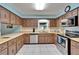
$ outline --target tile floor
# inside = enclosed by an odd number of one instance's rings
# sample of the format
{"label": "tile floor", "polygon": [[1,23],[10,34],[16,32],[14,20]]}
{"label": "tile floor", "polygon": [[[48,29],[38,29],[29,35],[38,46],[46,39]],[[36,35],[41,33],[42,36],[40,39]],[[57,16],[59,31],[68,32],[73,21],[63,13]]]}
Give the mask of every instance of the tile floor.
{"label": "tile floor", "polygon": [[20,49],[16,55],[62,55],[57,49],[55,45],[53,44],[34,44],[30,45],[25,45]]}

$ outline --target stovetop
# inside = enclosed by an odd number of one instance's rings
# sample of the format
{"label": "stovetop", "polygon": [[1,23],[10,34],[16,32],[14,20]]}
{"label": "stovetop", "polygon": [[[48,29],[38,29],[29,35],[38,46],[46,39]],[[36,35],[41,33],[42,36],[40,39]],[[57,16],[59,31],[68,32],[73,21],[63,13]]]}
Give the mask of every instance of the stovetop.
{"label": "stovetop", "polygon": [[65,35],[70,37],[73,38],[79,38],[79,31],[69,31],[65,33]]}

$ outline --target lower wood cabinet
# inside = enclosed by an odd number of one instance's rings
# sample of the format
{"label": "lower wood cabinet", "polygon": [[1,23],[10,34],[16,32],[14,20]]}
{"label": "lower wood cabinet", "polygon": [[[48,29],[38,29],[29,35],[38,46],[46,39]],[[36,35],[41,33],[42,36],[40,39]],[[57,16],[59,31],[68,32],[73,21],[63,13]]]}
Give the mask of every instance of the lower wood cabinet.
{"label": "lower wood cabinet", "polygon": [[79,42],[78,42],[71,40],[71,55],[79,55]]}
{"label": "lower wood cabinet", "polygon": [[4,42],[6,43],[0,44],[0,55],[7,55],[8,51],[7,53],[7,42]]}
{"label": "lower wood cabinet", "polygon": [[24,43],[27,44],[31,43],[30,42],[30,34],[24,34],[23,39],[24,39]]}
{"label": "lower wood cabinet", "polygon": [[2,44],[0,44],[0,52],[5,49],[7,48],[7,42],[6,42]]}
{"label": "lower wood cabinet", "polygon": [[11,45],[13,46],[8,47],[8,54],[11,55],[15,55],[16,53],[16,45]]}
{"label": "lower wood cabinet", "polygon": [[17,51],[22,47],[24,43],[24,38],[23,40],[24,35],[20,35],[22,36],[17,37],[17,44],[16,46],[17,48],[16,47]]}
{"label": "lower wood cabinet", "polygon": [[55,39],[55,34],[39,34],[38,37],[38,43],[54,43]]}
{"label": "lower wood cabinet", "polygon": [[0,55],[7,55],[7,48],[5,49],[4,50],[0,52]]}
{"label": "lower wood cabinet", "polygon": [[20,39],[18,40],[17,41],[17,51],[23,46],[21,45],[22,43]]}
{"label": "lower wood cabinet", "polygon": [[8,42],[8,55],[15,55],[16,53],[16,39],[17,38],[13,39],[9,41]]}

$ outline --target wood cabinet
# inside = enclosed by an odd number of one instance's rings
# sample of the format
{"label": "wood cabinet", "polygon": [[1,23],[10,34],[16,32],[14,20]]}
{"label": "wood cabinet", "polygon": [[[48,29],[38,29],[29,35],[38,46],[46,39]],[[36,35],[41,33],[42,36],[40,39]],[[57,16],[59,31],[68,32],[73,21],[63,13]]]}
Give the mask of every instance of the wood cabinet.
{"label": "wood cabinet", "polygon": [[11,55],[15,55],[16,53],[16,45],[12,45],[8,47],[8,54]]}
{"label": "wood cabinet", "polygon": [[8,51],[7,53],[7,42],[4,42],[6,43],[0,44],[0,55],[7,55]]}
{"label": "wood cabinet", "polygon": [[23,27],[37,27],[38,25],[38,20],[34,19],[23,19],[23,24],[22,22]]}
{"label": "wood cabinet", "polygon": [[4,8],[0,6],[0,22],[4,23],[8,23],[13,24],[21,25],[21,21],[22,19],[18,16]]}
{"label": "wood cabinet", "polygon": [[19,23],[19,17],[15,16],[16,19],[15,22],[18,26]]}
{"label": "wood cabinet", "polygon": [[67,14],[66,17],[67,19],[72,17],[72,11],[69,12],[65,14]]}
{"label": "wood cabinet", "polygon": [[0,22],[5,23],[10,23],[10,12],[5,9],[1,7],[0,8]]}
{"label": "wood cabinet", "polygon": [[24,42],[23,40],[23,36],[23,35],[16,38],[17,42],[17,43],[16,47],[17,45],[17,51],[19,51],[19,49],[23,46]]}
{"label": "wood cabinet", "polygon": [[53,34],[39,34],[38,37],[38,43],[54,43],[55,39],[55,35]]}
{"label": "wood cabinet", "polygon": [[27,21],[23,19],[22,21],[22,25],[23,27],[27,27]]}
{"label": "wood cabinet", "polygon": [[30,34],[24,34],[23,38],[24,36],[24,42],[25,44],[29,44],[30,42]]}
{"label": "wood cabinet", "polygon": [[16,21],[16,18],[14,14],[12,13],[10,13],[10,23],[12,24],[16,24],[15,19]]}
{"label": "wood cabinet", "polygon": [[73,10],[72,11],[72,16],[77,16],[78,14],[78,8],[77,8]]}
{"label": "wood cabinet", "polygon": [[13,40],[8,41],[8,55],[15,55],[16,53],[16,39],[11,39]]}
{"label": "wood cabinet", "polygon": [[4,50],[0,52],[0,55],[7,55],[7,48],[5,49]]}
{"label": "wood cabinet", "polygon": [[0,55],[15,55],[22,46],[23,46],[24,42],[24,35],[26,34],[23,34],[19,36],[4,43],[0,44]]}
{"label": "wood cabinet", "polygon": [[57,27],[57,24],[58,20],[54,19],[49,20],[50,22],[50,27]]}
{"label": "wood cabinet", "polygon": [[79,55],[79,42],[78,42],[71,40],[71,55]]}

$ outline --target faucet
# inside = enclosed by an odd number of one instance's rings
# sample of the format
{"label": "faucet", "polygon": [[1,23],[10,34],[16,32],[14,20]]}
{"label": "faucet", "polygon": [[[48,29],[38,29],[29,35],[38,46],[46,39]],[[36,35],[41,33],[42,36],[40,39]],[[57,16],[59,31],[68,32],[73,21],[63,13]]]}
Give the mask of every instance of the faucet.
{"label": "faucet", "polygon": [[35,28],[33,28],[33,32],[35,32]]}

